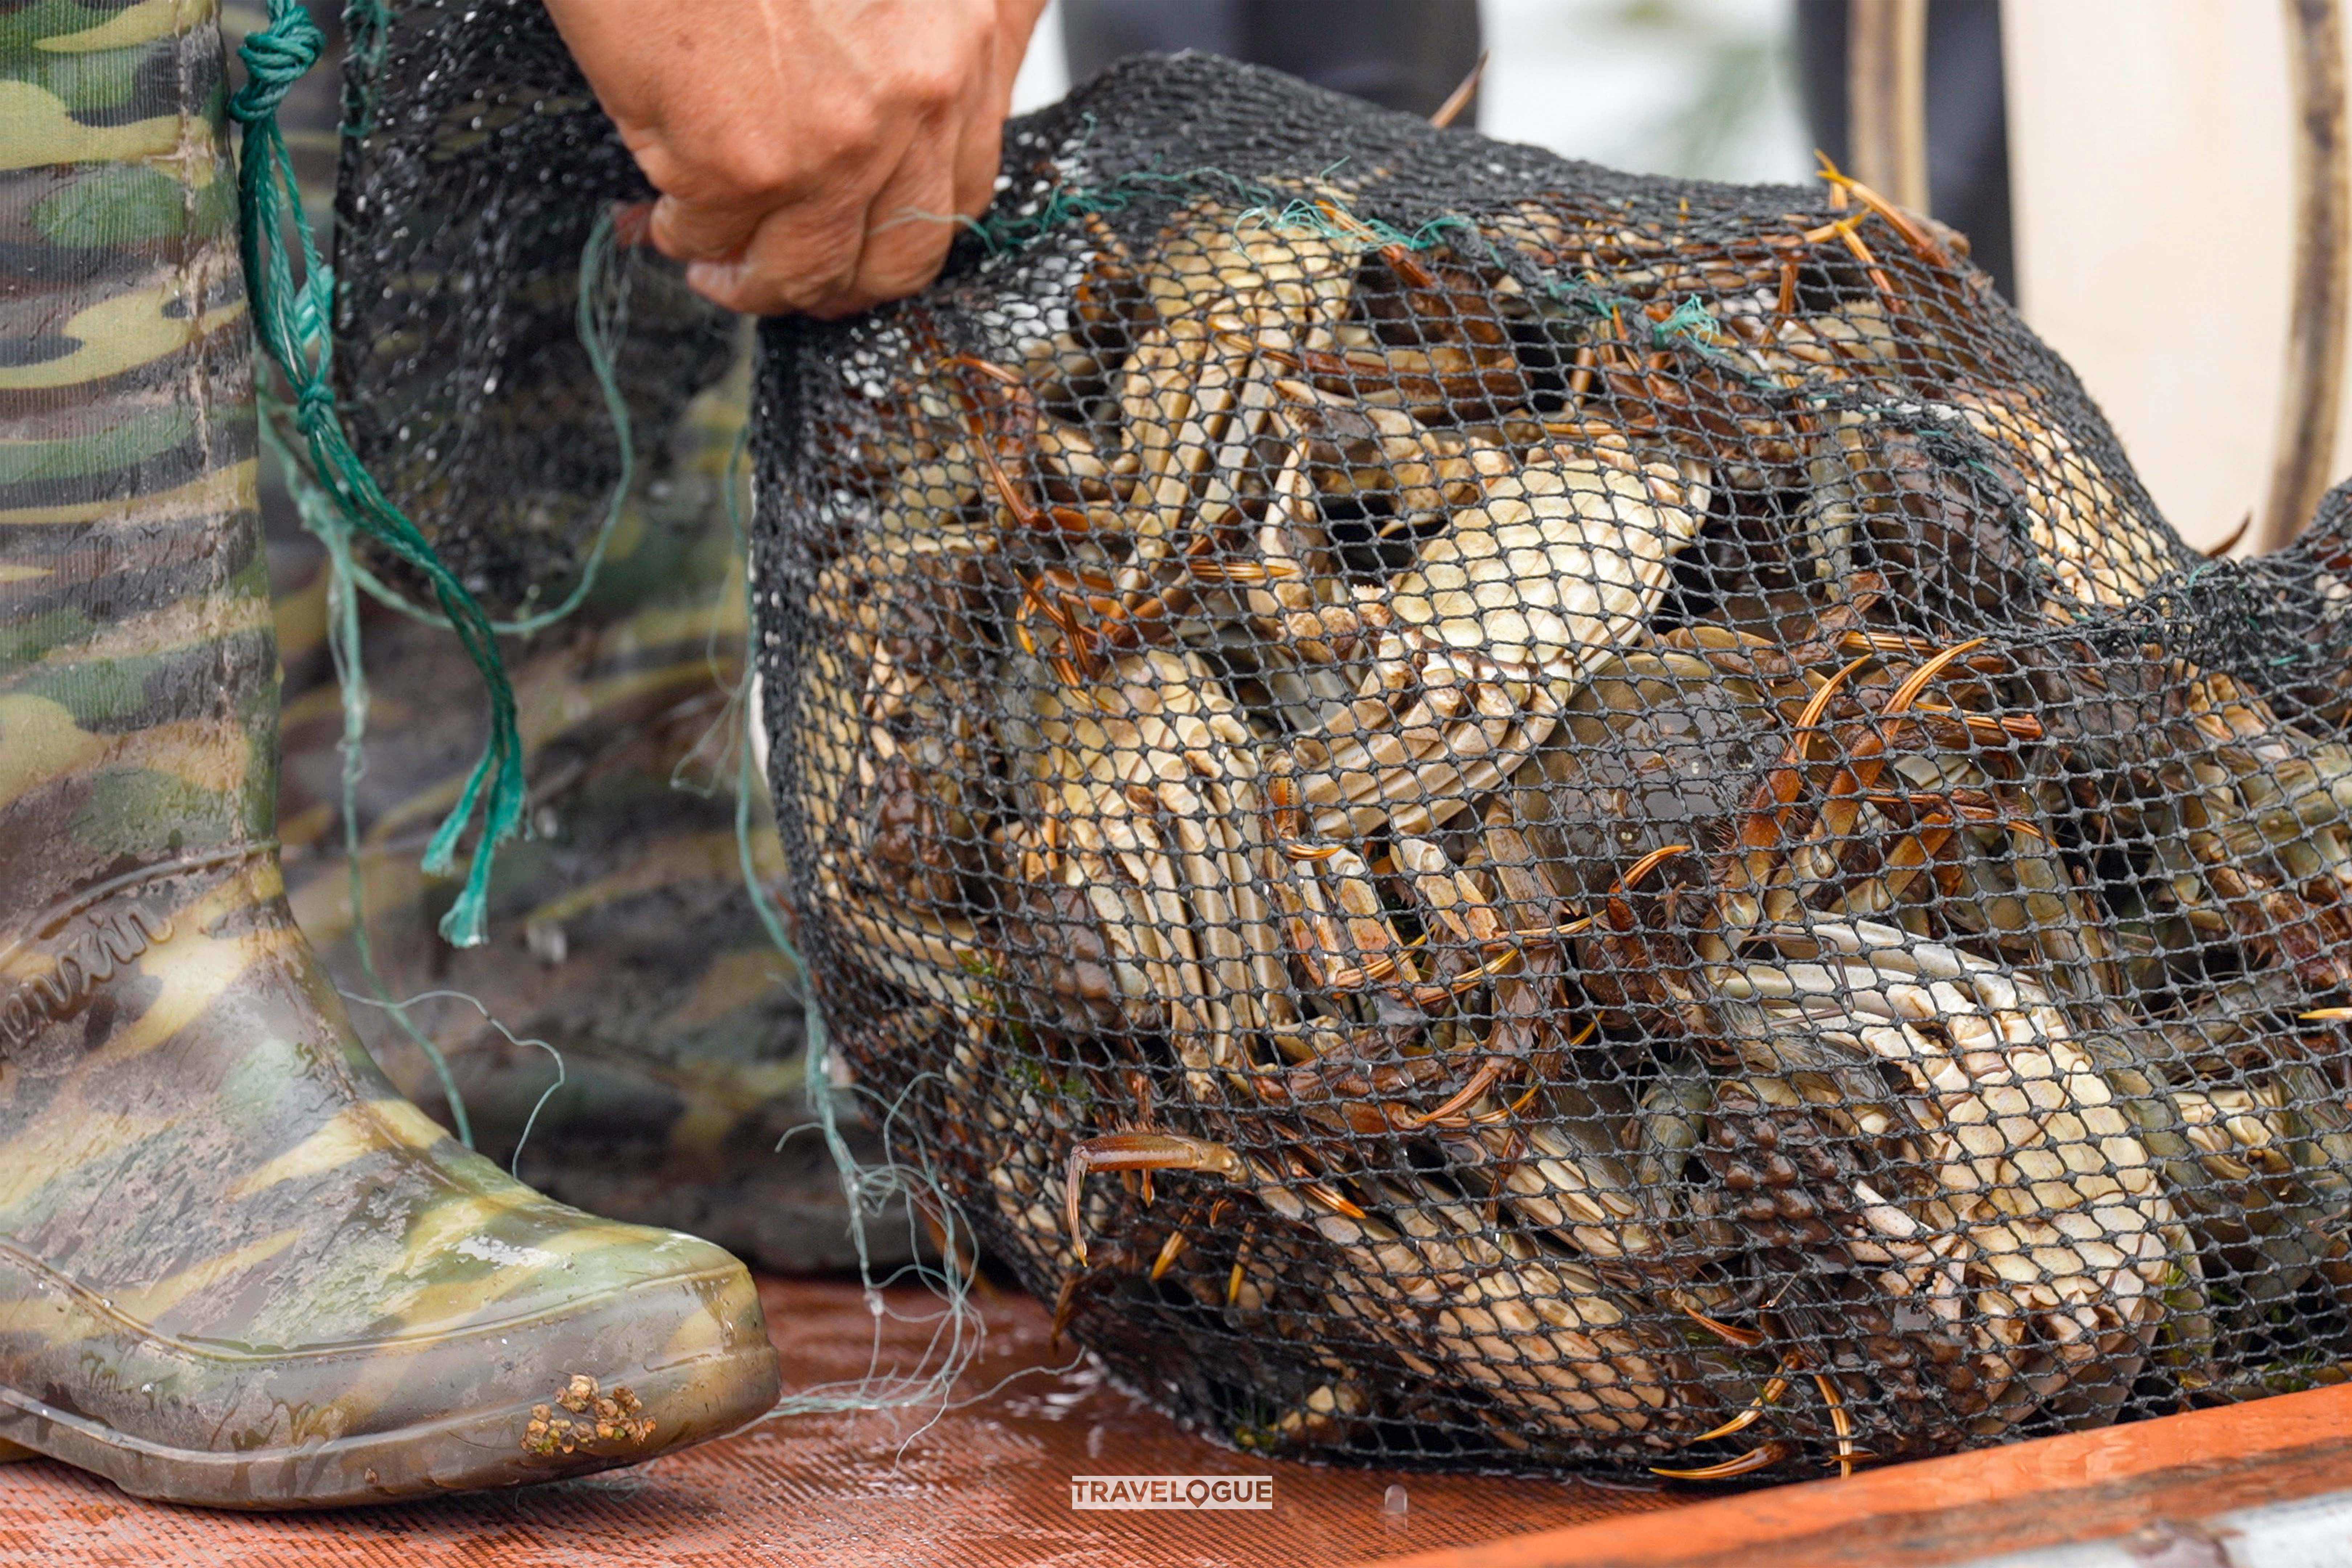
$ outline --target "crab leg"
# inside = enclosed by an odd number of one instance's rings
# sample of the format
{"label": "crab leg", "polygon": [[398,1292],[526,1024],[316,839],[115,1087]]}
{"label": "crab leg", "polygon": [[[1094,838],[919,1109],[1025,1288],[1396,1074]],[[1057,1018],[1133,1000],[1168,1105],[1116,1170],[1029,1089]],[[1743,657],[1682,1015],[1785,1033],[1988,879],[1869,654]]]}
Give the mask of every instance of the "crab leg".
{"label": "crab leg", "polygon": [[1066,1220],[1071,1245],[1082,1267],[1088,1257],[1080,1215],[1080,1203],[1086,1177],[1095,1171],[1148,1171],[1174,1170],[1237,1176],[1245,1173],[1244,1162],[1227,1146],[1197,1138],[1170,1133],[1126,1132],[1095,1138],[1075,1145],[1067,1159],[1066,1183]]}
{"label": "crab leg", "polygon": [[1778,1439],[1769,1441],[1736,1458],[1710,1466],[1687,1468],[1651,1467],[1651,1473],[1670,1479],[1699,1481],[1730,1479],[1769,1468],[1791,1458],[1796,1451],[1794,1445]]}

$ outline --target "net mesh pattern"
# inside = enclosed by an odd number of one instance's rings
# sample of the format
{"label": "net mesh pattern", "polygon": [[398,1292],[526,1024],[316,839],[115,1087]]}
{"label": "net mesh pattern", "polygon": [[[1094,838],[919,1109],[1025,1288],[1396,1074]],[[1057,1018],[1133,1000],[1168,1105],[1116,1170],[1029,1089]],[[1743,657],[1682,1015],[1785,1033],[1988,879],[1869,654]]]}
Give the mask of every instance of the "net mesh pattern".
{"label": "net mesh pattern", "polygon": [[1237,1444],[1277,1451],[1529,1468],[1617,1464],[1717,1473],[1910,1457],[2337,1378],[2347,1349],[2347,1071],[2342,1025],[2303,1016],[2347,1000],[2352,757],[2339,736],[2331,539],[2252,568],[2203,562],[2162,521],[2081,386],[1967,262],[1961,239],[1848,189],[1740,189],[1630,177],[1426,127],[1221,60],[1135,62],[1013,132],[997,208],[929,294],[848,326],[768,328],[758,558],[776,774],[803,926],[837,1040],[971,1206],[986,1241],[1125,1382]]}
{"label": "net mesh pattern", "polygon": [[[1227,61],[1138,59],[1008,131],[1003,192],[929,291],[852,322],[762,327],[753,568],[772,778],[801,940],[832,1033],[904,1158],[935,1172],[995,1254],[1119,1380],[1211,1434],[1268,1453],[1470,1468],[1801,1475],[2338,1381],[2352,1352],[2352,1063],[2335,1008],[2352,1004],[2352,777],[2344,583],[2352,502],[2336,496],[2294,551],[2250,563],[2203,561],[2165,524],[2079,384],[1969,264],[1960,237],[1848,187],[1735,188],[1630,176],[1425,126]],[[375,203],[369,239],[341,254],[341,366],[365,450],[430,511],[442,549],[511,604],[577,571],[583,466],[618,459],[580,379],[577,264],[611,204],[645,195],[536,5],[407,6],[360,38],[341,204]],[[717,365],[723,331],[652,267],[619,362],[632,405],[682,400]]]}
{"label": "net mesh pattern", "polygon": [[[357,0],[347,8],[343,132],[336,208],[336,385],[353,447],[467,587],[496,616],[513,617],[548,610],[581,585],[624,473],[658,497],[671,453],[666,442],[697,394],[722,379],[733,356],[737,319],[689,292],[679,269],[644,247],[592,247],[616,210],[653,195],[540,6],[504,0],[463,5]],[[362,546],[378,575],[423,599],[423,579],[378,546]],[[599,367],[593,347],[608,342],[609,363]]]}

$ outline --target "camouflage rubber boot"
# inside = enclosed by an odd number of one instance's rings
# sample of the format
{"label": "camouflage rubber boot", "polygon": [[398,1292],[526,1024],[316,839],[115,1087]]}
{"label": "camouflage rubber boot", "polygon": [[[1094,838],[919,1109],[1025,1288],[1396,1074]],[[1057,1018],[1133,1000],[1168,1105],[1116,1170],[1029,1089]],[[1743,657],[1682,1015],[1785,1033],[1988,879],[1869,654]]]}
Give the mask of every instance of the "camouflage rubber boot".
{"label": "camouflage rubber boot", "polygon": [[[749,387],[740,374],[695,401],[626,511],[593,605],[535,636],[505,639],[530,783],[534,837],[503,851],[493,887],[488,944],[454,951],[436,931],[456,886],[419,871],[424,843],[462,782],[479,745],[479,715],[446,700],[471,678],[454,638],[376,606],[365,619],[366,768],[354,794],[370,976],[358,940],[341,809],[343,710],[331,668],[289,652],[289,668],[311,672],[289,683],[279,803],[291,907],[341,989],[378,1003],[353,1008],[357,1030],[396,1084],[446,1121],[447,1101],[420,1035],[447,1060],[479,1147],[551,1193],[601,1214],[689,1228],[776,1272],[837,1270],[857,1263],[840,1179],[809,1118],[804,1035],[792,973],[753,909],[743,859],[779,894],[783,870],[765,798],[754,798],[741,844],[737,821],[746,595],[722,495]],[[278,601],[281,644],[295,651],[324,640],[319,586],[305,583]],[[868,1227],[869,1261],[895,1265],[909,1255],[904,1222]],[[845,1107],[853,1150],[876,1161],[877,1140]]]}
{"label": "camouflage rubber boot", "polygon": [[691,1237],[595,1220],[542,1198],[465,1151],[392,1089],[368,1058],[287,909],[272,838],[278,682],[257,524],[249,351],[221,126],[221,52],[210,8],[42,1],[0,12],[0,227],[16,270],[0,323],[0,1439],[85,1468],[140,1495],[227,1507],[322,1507],[534,1481],[633,1462],[740,1425],[772,1405],[778,1375],[750,1278],[727,1254]]}

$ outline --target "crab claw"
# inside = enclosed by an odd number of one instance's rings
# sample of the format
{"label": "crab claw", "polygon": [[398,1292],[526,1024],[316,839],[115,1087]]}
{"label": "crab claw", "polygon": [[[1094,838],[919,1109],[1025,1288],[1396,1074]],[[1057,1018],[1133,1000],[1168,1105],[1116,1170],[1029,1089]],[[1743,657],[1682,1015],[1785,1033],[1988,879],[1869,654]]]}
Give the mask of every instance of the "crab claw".
{"label": "crab claw", "polygon": [[1693,852],[1692,845],[1677,844],[1661,847],[1646,854],[1621,877],[1613,892],[1604,899],[1604,907],[1611,925],[1621,933],[1634,931],[1636,921],[1632,906],[1617,894],[1630,891],[1659,866],[1674,857]]}
{"label": "crab claw", "polygon": [[1624,873],[1619,883],[1620,890],[1631,890],[1648,876],[1650,872],[1672,858],[1693,852],[1693,846],[1688,844],[1675,844],[1663,847],[1647,853]]}
{"label": "crab claw", "polygon": [[1185,1232],[1180,1228],[1171,1232],[1162,1246],[1150,1271],[1149,1278],[1151,1282],[1158,1283],[1189,1247],[1189,1240]]}
{"label": "crab claw", "polygon": [[2243,539],[2251,528],[2252,514],[2250,509],[2230,534],[2216,543],[2204,549],[2201,553],[2208,559],[2219,559],[2228,555]]}
{"label": "crab claw", "polygon": [[1074,1251],[1082,1266],[1087,1258],[1080,1215],[1080,1202],[1087,1174],[1097,1170],[1182,1170],[1234,1175],[1243,1170],[1243,1160],[1226,1145],[1181,1135],[1146,1132],[1125,1132],[1103,1136],[1076,1144],[1068,1155],[1066,1180],[1066,1217]]}
{"label": "crab claw", "polygon": [[1474,97],[1488,60],[1489,51],[1482,50],[1470,71],[1430,117],[1430,124],[1436,129],[1445,129],[1451,125]]}
{"label": "crab claw", "polygon": [[1760,1419],[1768,1409],[1786,1393],[1790,1384],[1785,1377],[1776,1376],[1768,1382],[1757,1398],[1743,1411],[1717,1427],[1691,1440],[1697,1443],[1720,1439],[1738,1433]]}
{"label": "crab claw", "polygon": [[1830,1412],[1838,1447],[1837,1464],[1842,1478],[1852,1477],[1859,1454],[1853,1441],[1853,1429],[1837,1384],[1833,1379],[1821,1373],[1814,1373],[1813,1380]]}

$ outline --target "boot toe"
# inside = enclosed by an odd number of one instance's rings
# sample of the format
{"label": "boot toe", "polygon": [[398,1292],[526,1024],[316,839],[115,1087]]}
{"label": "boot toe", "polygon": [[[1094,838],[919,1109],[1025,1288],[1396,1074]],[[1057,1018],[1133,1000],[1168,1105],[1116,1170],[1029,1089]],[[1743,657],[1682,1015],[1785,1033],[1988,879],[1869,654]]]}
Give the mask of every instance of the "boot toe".
{"label": "boot toe", "polygon": [[451,1251],[500,1272],[522,1274],[486,1309],[475,1305],[483,1279],[449,1280],[436,1289],[459,1299],[461,1310],[437,1318],[425,1300],[412,1300],[397,1326],[307,1344],[234,1345],[149,1324],[135,1329],[87,1299],[68,1329],[80,1350],[110,1349],[115,1400],[87,1400],[88,1363],[0,1390],[0,1431],[37,1451],[104,1475],[137,1496],[206,1506],[260,1509],[339,1507],[538,1482],[636,1463],[741,1426],[773,1406],[780,1386],[751,1278],[728,1255],[696,1238],[573,1216],[551,1247],[467,1237]]}

